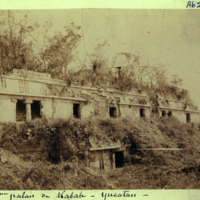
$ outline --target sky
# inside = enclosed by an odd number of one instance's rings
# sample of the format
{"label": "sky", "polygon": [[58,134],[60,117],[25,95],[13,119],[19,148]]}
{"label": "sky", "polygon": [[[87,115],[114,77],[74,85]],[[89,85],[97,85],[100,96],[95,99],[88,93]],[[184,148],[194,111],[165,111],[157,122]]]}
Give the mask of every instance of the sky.
{"label": "sky", "polygon": [[[28,15],[31,24],[37,22],[42,25],[47,21],[52,23],[53,27],[49,30],[49,34],[52,35],[59,31],[63,31],[63,26],[65,26],[72,22],[82,27],[79,34],[82,36],[81,42],[76,53],[82,62],[87,54],[93,54],[95,47],[102,42],[107,41],[109,45],[105,50],[105,55],[111,58],[120,52],[139,54],[141,58],[141,65],[148,65],[154,67],[164,65],[169,78],[174,74],[175,74],[184,81],[182,87],[190,91],[190,94],[194,102],[200,107],[200,92],[199,88],[200,82],[200,77],[199,73],[200,69],[200,58],[199,53],[200,41],[199,37],[200,29],[200,12],[197,10],[164,10],[156,9],[158,10],[148,9],[144,10],[136,9],[63,9],[58,10],[29,10]],[[123,61],[118,61],[119,65],[123,66]],[[18,10],[16,14],[20,13]],[[75,68],[77,66],[73,63]]]}

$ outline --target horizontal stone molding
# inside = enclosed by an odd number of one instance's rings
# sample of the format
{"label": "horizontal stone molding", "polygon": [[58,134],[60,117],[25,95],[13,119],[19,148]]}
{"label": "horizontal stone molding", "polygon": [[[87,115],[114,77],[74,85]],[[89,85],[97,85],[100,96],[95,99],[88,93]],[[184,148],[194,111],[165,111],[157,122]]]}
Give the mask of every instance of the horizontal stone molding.
{"label": "horizontal stone molding", "polygon": [[86,100],[81,98],[67,97],[51,96],[42,95],[38,95],[23,93],[18,93],[4,92],[0,91],[0,94],[7,95],[22,96],[23,96],[25,100],[26,97],[34,97],[47,98],[60,99],[71,100],[84,101],[88,101]]}
{"label": "horizontal stone molding", "polygon": [[[71,85],[73,86],[67,86],[66,83],[65,84],[62,80],[54,79],[50,79],[49,81],[49,79],[41,81],[39,80],[35,80],[24,78],[22,78],[12,77],[12,75],[10,76],[4,76],[2,77],[6,79],[21,80],[25,80],[29,82],[33,82],[47,84],[58,86],[64,86],[68,88],[74,88],[79,89],[83,90],[81,89],[97,92],[104,92],[105,94],[102,96],[106,95],[104,96],[108,95],[106,93],[116,93],[124,95],[134,96],[143,97],[147,97],[149,100],[149,97],[147,95],[143,94],[135,94],[128,92],[123,92],[115,90],[111,88],[105,89],[107,90],[101,89],[93,88],[86,86],[83,87],[79,86]],[[60,84],[58,83],[53,83],[57,81],[61,83]],[[117,95],[116,97],[118,97]]]}
{"label": "horizontal stone molding", "polygon": [[90,148],[90,151],[99,150],[113,149],[119,148],[122,146],[110,146],[106,147],[96,147]]}
{"label": "horizontal stone molding", "polygon": [[168,110],[173,111],[173,110],[177,111],[181,111],[185,113],[189,112],[192,113],[192,112],[195,113],[200,113],[200,111],[188,110],[180,109],[165,107],[159,107],[160,110],[165,109],[163,110]]}
{"label": "horizontal stone molding", "polygon": [[186,103],[186,101],[184,101],[173,99],[162,98],[158,98],[158,100],[164,100],[177,102],[184,103]]}
{"label": "horizontal stone molding", "polygon": [[140,104],[136,104],[126,103],[117,103],[120,105],[128,105],[140,107],[151,107],[151,106],[147,104],[147,105]]}

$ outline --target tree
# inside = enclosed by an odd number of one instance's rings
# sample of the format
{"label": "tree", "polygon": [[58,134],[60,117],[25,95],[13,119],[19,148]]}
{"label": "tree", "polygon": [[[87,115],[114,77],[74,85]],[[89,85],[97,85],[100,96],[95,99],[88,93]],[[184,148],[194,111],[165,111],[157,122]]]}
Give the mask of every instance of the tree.
{"label": "tree", "polygon": [[[70,83],[78,84],[83,85],[87,85],[87,84],[91,85],[91,87],[101,88],[105,88],[107,85],[109,81],[109,75],[108,62],[108,58],[105,53],[105,48],[109,46],[109,45],[105,40],[105,42],[98,44],[95,49],[94,47],[94,52],[91,54],[87,54],[87,58],[84,63],[80,61],[81,65],[81,68],[77,70],[69,70],[66,76],[65,75],[65,80]],[[89,62],[89,66],[88,68],[88,64]]]}
{"label": "tree", "polygon": [[32,46],[33,41],[30,38],[31,33],[33,32],[36,27],[37,26],[33,26],[29,25],[28,21],[28,17],[27,15],[22,13],[22,15],[21,16],[17,15],[17,18],[14,14],[14,11],[1,11],[0,16],[1,18],[0,23],[1,27],[0,38],[0,56],[1,58],[0,63],[1,73],[4,73],[12,71],[13,69],[17,69],[26,68],[38,65],[38,61],[34,54]]}
{"label": "tree", "polygon": [[48,43],[49,44],[45,45],[45,49],[41,54],[41,58],[46,64],[46,71],[49,73],[54,77],[60,77],[66,76],[67,68],[68,64],[72,61],[74,56],[73,51],[78,47],[80,40],[81,36],[79,35],[78,31],[82,27],[78,26],[77,26],[73,23],[72,22],[69,26],[65,27],[65,34],[60,32],[52,37],[48,37]]}
{"label": "tree", "polygon": [[106,49],[106,48],[110,46],[107,41],[102,42],[104,43],[99,43],[95,49],[94,47],[94,53],[90,54],[89,56],[92,66],[92,70],[95,72],[99,69],[105,68],[104,69],[108,67],[108,58],[105,53]]}

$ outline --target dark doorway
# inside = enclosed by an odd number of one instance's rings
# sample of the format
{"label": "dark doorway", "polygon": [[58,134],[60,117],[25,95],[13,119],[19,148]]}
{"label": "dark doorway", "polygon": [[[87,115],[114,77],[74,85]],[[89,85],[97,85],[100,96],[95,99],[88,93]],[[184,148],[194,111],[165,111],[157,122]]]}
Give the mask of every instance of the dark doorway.
{"label": "dark doorway", "polygon": [[140,109],[140,117],[145,117],[145,109]]}
{"label": "dark doorway", "polygon": [[76,118],[80,118],[80,104],[73,104],[73,116]]}
{"label": "dark doorway", "polygon": [[17,100],[16,109],[16,121],[20,122],[21,121],[26,121],[26,104],[24,104],[24,100]]}
{"label": "dark doorway", "polygon": [[40,101],[33,101],[33,103],[31,105],[31,118],[33,119],[37,118],[41,118],[40,109]]}
{"label": "dark doorway", "polygon": [[115,118],[116,116],[116,107],[110,107],[109,109],[110,117],[111,117]]}
{"label": "dark doorway", "polygon": [[190,115],[188,112],[186,115],[186,121],[188,124],[191,120]]}
{"label": "dark doorway", "polygon": [[162,111],[162,116],[165,117],[166,116],[166,112],[164,111]]}
{"label": "dark doorway", "polygon": [[172,117],[172,112],[170,110],[167,115],[170,117]]}
{"label": "dark doorway", "polygon": [[124,166],[124,161],[123,152],[121,151],[119,152],[115,152],[115,160],[116,168],[118,168]]}

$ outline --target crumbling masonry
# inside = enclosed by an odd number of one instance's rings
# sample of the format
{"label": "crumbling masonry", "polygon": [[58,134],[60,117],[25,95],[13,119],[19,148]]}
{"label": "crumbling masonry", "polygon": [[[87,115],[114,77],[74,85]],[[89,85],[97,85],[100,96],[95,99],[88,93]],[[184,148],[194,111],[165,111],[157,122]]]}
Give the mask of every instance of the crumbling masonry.
{"label": "crumbling masonry", "polygon": [[[151,108],[150,101],[148,96],[144,94],[139,94],[134,91],[125,93],[117,90],[111,89],[106,90],[93,88],[89,86],[78,86],[74,85],[68,86],[63,80],[51,79],[51,75],[47,74],[23,70],[13,70],[12,74],[8,76],[2,76],[0,84],[0,106],[1,110],[0,115],[0,122],[9,122],[20,123],[24,121],[29,121],[32,119],[44,117],[47,118],[60,118],[65,119],[74,117],[75,118],[85,118],[97,116],[102,116],[105,118],[128,118],[133,119],[143,117],[150,118]],[[90,138],[91,149],[85,151],[86,165],[98,169],[109,169],[122,166],[126,158],[127,150],[127,146],[124,146],[119,143],[108,146],[104,146],[104,144],[97,144]],[[181,101],[170,99],[164,99],[158,96],[158,105],[159,115],[165,117],[176,116],[181,122],[199,122],[200,117],[196,107],[183,101]]]}

